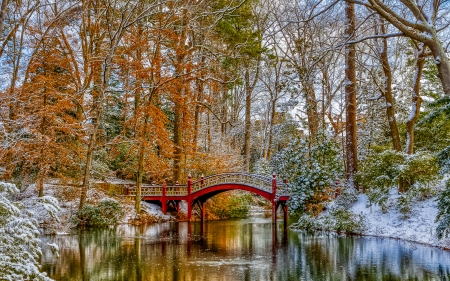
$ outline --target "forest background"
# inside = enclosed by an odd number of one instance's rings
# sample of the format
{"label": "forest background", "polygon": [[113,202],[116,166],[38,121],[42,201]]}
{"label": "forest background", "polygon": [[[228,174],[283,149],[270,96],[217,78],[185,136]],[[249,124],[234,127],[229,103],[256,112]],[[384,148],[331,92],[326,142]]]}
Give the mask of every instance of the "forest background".
{"label": "forest background", "polygon": [[288,181],[292,196],[289,206],[293,211],[317,216],[330,198],[330,189],[338,177],[348,186],[367,193],[371,203],[385,205],[391,188],[396,187],[401,195],[405,213],[416,198],[438,195],[447,207],[445,191],[433,188],[450,170],[450,75],[449,50],[450,0],[397,1],[316,1],[214,0],[208,1],[174,0],[137,1],[107,0],[59,1],[36,0],[16,1],[2,0],[0,14],[0,109],[1,177],[22,189],[35,182],[40,197],[45,195],[44,183],[56,179],[61,183],[80,186],[79,209],[85,205],[87,192],[92,181],[112,176],[135,181],[138,188],[145,182],[185,183],[189,173],[195,178],[223,172],[250,172],[269,176],[274,172]]}

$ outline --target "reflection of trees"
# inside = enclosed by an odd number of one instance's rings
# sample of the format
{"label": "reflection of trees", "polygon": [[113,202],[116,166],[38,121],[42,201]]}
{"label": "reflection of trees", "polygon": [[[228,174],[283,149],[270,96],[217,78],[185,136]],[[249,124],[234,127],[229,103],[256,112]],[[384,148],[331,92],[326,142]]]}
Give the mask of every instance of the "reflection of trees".
{"label": "reflection of trees", "polygon": [[[285,259],[289,259],[289,257],[295,257],[297,265],[291,263],[286,271],[287,276],[281,279],[332,280],[360,280],[364,281],[381,280],[435,280],[438,278],[437,274],[430,271],[426,268],[422,268],[414,258],[411,252],[412,250],[403,246],[397,241],[386,239],[354,238],[346,238],[323,235],[312,235],[304,233],[291,233],[289,240],[291,246],[287,252]],[[430,253],[426,251],[436,251],[433,249],[424,247],[424,253],[421,253],[423,258]],[[279,259],[278,264],[285,264],[286,260],[280,261]]]}
{"label": "reflection of trees", "polygon": [[[444,255],[440,250],[423,247],[417,247],[413,250],[407,245],[391,240],[360,238],[346,238],[323,235],[313,235],[290,231],[288,240],[284,235],[282,228],[278,227],[273,234],[272,223],[255,223],[239,221],[224,221],[220,222],[209,222],[205,225],[187,223],[108,229],[81,231],[77,235],[55,238],[60,248],[61,258],[48,266],[48,258],[44,252],[44,269],[57,280],[204,280],[215,278],[221,280],[287,280],[450,280],[448,264],[444,264],[438,270],[438,264],[449,259],[450,254]],[[428,265],[417,263],[421,259],[428,259]]]}

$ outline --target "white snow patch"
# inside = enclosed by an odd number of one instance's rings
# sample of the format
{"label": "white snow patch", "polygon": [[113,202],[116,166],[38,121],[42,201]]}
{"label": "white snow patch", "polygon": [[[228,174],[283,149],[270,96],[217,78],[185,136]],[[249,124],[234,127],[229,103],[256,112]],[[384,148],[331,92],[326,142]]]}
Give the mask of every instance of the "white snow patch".
{"label": "white snow patch", "polygon": [[376,205],[369,206],[367,195],[361,193],[358,197],[358,201],[352,206],[351,211],[356,214],[363,214],[365,217],[365,221],[367,228],[362,234],[365,235],[394,238],[435,246],[450,248],[450,239],[443,239],[439,240],[436,235],[436,230],[437,224],[435,220],[438,212],[436,198],[429,198],[422,201],[418,200],[412,203],[412,208],[408,218],[403,218],[403,214],[398,211],[396,207],[399,196],[394,188],[390,195],[387,212],[383,213],[380,206]]}

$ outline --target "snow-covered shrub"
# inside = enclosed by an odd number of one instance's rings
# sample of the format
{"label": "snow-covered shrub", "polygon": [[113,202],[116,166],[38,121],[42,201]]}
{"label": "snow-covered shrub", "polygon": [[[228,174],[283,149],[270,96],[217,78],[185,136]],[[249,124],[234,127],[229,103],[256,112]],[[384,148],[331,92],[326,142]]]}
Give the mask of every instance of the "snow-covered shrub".
{"label": "snow-covered shrub", "polygon": [[436,218],[436,222],[438,222],[438,225],[436,229],[436,233],[439,239],[443,237],[448,237],[448,236],[450,232],[450,180],[448,180],[446,185],[446,189],[440,193],[437,199],[437,201],[438,213]]}
{"label": "snow-covered shrub", "polygon": [[[420,152],[410,155],[392,150],[386,150],[381,152],[370,154],[360,165],[360,170],[357,175],[358,182],[363,186],[366,191],[371,204],[377,204],[381,206],[383,210],[387,207],[385,205],[389,197],[389,190],[399,184],[401,179],[407,187],[407,192],[414,197],[418,196],[423,197],[429,190],[439,179],[439,168],[435,157],[431,154],[427,152]],[[402,209],[407,210],[405,203],[413,201],[404,199]]]}
{"label": "snow-covered shrub", "polygon": [[339,151],[337,143],[332,139],[320,133],[312,143],[307,139],[297,139],[291,142],[289,146],[272,157],[271,164],[279,179],[288,179],[288,186],[291,196],[289,205],[290,211],[299,212],[310,211],[317,214],[323,207],[323,202],[329,200],[328,189],[341,172],[343,167],[343,161],[339,161]]}
{"label": "snow-covered shrub", "polygon": [[327,211],[316,217],[312,216],[311,214],[305,213],[301,215],[297,223],[291,225],[292,228],[303,229],[303,230],[312,231],[316,230],[327,231],[350,234],[359,234],[363,232],[366,227],[364,220],[364,216],[359,214],[355,214],[350,211],[350,207],[357,202],[358,192],[353,188],[344,188],[337,199],[328,205],[329,209]]}
{"label": "snow-covered shrub", "polygon": [[291,225],[290,227],[296,229],[300,229],[308,231],[326,231],[349,234],[360,234],[367,228],[364,221],[365,217],[361,214],[356,214],[352,213],[349,209],[343,208],[340,206],[335,206],[327,212],[317,217],[314,217],[309,214],[305,213],[301,215],[297,223]]}
{"label": "snow-covered shrub", "polygon": [[117,224],[124,214],[124,212],[120,204],[116,200],[110,199],[106,199],[99,202],[96,206],[91,204],[85,204],[82,209],[77,212],[71,219],[72,223],[77,226],[102,226],[113,225]]}
{"label": "snow-covered shrub", "polygon": [[268,176],[272,176],[273,171],[272,170],[272,166],[271,168],[270,163],[267,159],[263,158],[261,158],[257,160],[254,167],[254,173],[260,175]]}
{"label": "snow-covered shrub", "polygon": [[349,209],[352,205],[358,201],[358,192],[355,188],[351,187],[346,187],[341,190],[340,195],[336,198],[335,202],[336,206],[343,207],[341,208]]}
{"label": "snow-covered shrub", "polygon": [[366,227],[364,221],[364,216],[361,214],[353,214],[350,210],[343,208],[335,208],[331,210],[329,215],[325,217],[325,223],[322,225],[328,226],[330,231],[331,230],[335,231],[339,233],[354,234],[361,234]]}
{"label": "snow-covered shrub", "polygon": [[321,218],[321,222],[319,224],[324,230],[333,231],[340,233],[355,234],[360,234],[365,228],[364,217],[363,215],[355,214],[350,211],[351,206],[357,202],[358,198],[358,192],[355,188],[351,187],[347,187],[342,190],[340,194],[336,199],[329,207],[329,211]]}
{"label": "snow-covered shrub", "polygon": [[440,152],[438,158],[438,162],[441,168],[441,173],[450,173],[450,146],[448,146]]}
{"label": "snow-covered shrub", "polygon": [[402,214],[404,219],[409,218],[409,214],[411,211],[411,205],[413,198],[413,197],[410,192],[400,195],[398,199],[398,209]]}
{"label": "snow-covered shrub", "polygon": [[321,220],[317,219],[314,217],[306,213],[303,213],[299,218],[297,223],[293,223],[290,227],[296,229],[300,229],[308,231],[313,231],[322,229]]}
{"label": "snow-covered shrub", "polygon": [[[12,196],[20,191],[13,184],[0,182],[0,280],[52,280],[46,276],[46,273],[39,272],[39,259],[42,254],[39,244],[39,239],[38,222],[34,217],[32,210],[26,208],[19,202],[14,202]],[[47,198],[40,201],[44,209],[53,212],[57,207],[57,201]],[[50,245],[53,250],[55,245]],[[56,203],[56,206],[52,205]]]}
{"label": "snow-covered shrub", "polygon": [[[440,169],[440,174],[443,175],[450,173],[450,146],[448,142],[450,134],[450,97],[444,96],[427,105],[427,114],[417,122],[418,140],[423,146],[433,151],[438,151],[438,162]],[[436,218],[438,225],[436,230],[438,238],[447,237],[450,232],[450,178],[446,184],[446,189],[439,194],[437,199],[438,205],[438,214]],[[424,133],[420,134],[422,130]]]}

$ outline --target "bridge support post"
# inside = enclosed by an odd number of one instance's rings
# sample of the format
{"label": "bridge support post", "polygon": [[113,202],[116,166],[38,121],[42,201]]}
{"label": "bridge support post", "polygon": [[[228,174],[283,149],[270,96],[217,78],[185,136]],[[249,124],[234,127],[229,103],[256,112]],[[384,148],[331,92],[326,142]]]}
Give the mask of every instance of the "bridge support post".
{"label": "bridge support post", "polygon": [[162,187],[162,192],[161,203],[162,205],[161,204],[163,214],[166,214],[167,209],[166,194],[166,183],[164,180]]}
{"label": "bridge support post", "polygon": [[187,196],[188,212],[187,217],[188,215],[188,221],[191,221],[192,219],[192,202],[191,198],[192,184],[192,178],[191,174],[190,173],[188,177],[187,188],[188,195]]}
{"label": "bridge support post", "polygon": [[273,173],[272,178],[272,196],[271,200],[272,206],[272,223],[275,224],[276,222],[276,215],[278,204],[276,203],[278,203],[276,199],[277,184],[276,181],[276,175],[277,174]]}
{"label": "bridge support post", "polygon": [[205,219],[206,210],[205,209],[205,203],[204,201],[200,201],[201,217],[201,221],[202,223]]}
{"label": "bridge support post", "polygon": [[277,202],[272,202],[272,223],[275,224],[276,224],[276,217],[277,209],[278,205],[277,207]]}
{"label": "bridge support post", "polygon": [[282,208],[283,208],[284,218],[284,228],[287,229],[288,225],[288,207],[286,203],[287,202],[284,202]]}

